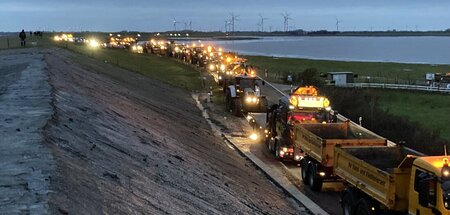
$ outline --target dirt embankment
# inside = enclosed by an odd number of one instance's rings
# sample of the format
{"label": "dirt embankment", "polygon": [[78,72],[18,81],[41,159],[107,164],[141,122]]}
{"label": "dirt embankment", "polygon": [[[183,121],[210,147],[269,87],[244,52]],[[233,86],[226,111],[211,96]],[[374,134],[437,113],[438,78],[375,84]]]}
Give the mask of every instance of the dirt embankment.
{"label": "dirt embankment", "polygon": [[78,56],[84,62],[82,67],[72,61],[74,54],[61,50],[49,50],[44,59],[48,65],[53,98],[52,103],[54,113],[44,131],[46,146],[50,148],[56,164],[56,169],[51,179],[50,211],[55,213],[84,214],[116,213],[122,214],[298,214],[305,210],[278,189],[246,160],[225,146],[222,140],[212,134],[209,127],[187,92],[149,79],[144,76]]}

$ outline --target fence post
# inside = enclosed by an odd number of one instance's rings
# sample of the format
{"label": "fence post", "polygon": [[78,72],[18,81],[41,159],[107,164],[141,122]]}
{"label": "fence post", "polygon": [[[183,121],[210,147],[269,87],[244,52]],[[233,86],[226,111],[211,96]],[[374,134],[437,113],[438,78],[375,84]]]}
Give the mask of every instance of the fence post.
{"label": "fence post", "polygon": [[7,49],[11,48],[10,47],[9,38],[7,38]]}

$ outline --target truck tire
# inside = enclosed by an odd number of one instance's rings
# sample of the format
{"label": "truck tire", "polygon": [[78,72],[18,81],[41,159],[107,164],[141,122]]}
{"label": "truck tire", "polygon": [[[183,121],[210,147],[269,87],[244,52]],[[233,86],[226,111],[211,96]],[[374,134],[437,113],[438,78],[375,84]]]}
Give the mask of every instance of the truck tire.
{"label": "truck tire", "polygon": [[274,153],[274,146],[273,148],[274,144],[274,140],[275,141],[277,140],[270,138],[272,137],[268,137],[268,140],[269,138],[267,145],[268,143],[268,148],[271,153]]}
{"label": "truck tire", "polygon": [[321,178],[317,175],[317,171],[314,165],[315,164],[309,164],[308,167],[307,171],[308,177],[308,184],[310,188],[314,191],[320,191],[322,188],[323,183],[323,179]]}
{"label": "truck tire", "polygon": [[275,143],[274,147],[275,151],[274,150],[275,157],[276,159],[281,161],[282,159],[280,156],[280,149],[279,144]]}
{"label": "truck tire", "polygon": [[355,209],[355,204],[357,200],[357,197],[355,193],[350,189],[345,189],[347,190],[343,191],[342,200],[341,204],[343,211],[343,215],[355,215],[354,211]]}
{"label": "truck tire", "polygon": [[226,91],[226,96],[225,100],[226,110],[229,111],[232,109],[232,101],[231,94],[229,90]]}
{"label": "truck tire", "polygon": [[354,214],[361,215],[375,215],[377,214],[376,211],[372,210],[372,204],[370,204],[370,201],[365,198],[364,198],[359,201],[358,201],[355,212]]}
{"label": "truck tire", "polygon": [[300,161],[301,169],[301,178],[303,183],[306,184],[307,184],[308,174],[308,162],[306,158],[304,158]]}
{"label": "truck tire", "polygon": [[268,109],[268,103],[267,98],[263,97],[264,98],[261,98],[259,110],[259,112],[264,113],[266,113]]}
{"label": "truck tire", "polygon": [[233,113],[235,116],[240,117],[242,116],[241,105],[241,103],[240,99],[233,99],[233,108],[232,106]]}

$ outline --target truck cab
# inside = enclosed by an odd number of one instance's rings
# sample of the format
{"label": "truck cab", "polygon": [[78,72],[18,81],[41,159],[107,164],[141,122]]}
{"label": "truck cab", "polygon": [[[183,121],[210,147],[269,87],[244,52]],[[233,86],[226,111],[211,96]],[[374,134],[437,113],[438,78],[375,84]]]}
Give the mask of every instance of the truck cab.
{"label": "truck cab", "polygon": [[279,104],[272,106],[267,114],[266,137],[265,141],[270,151],[274,153],[275,157],[280,160],[287,161],[292,161],[299,162],[302,157],[302,152],[294,146],[294,125],[301,123],[326,123],[330,122],[329,111],[329,100],[323,97],[317,96],[317,90],[313,87],[299,87],[293,91],[289,98],[284,97],[279,100]]}
{"label": "truck cab", "polygon": [[449,210],[450,208],[450,170],[448,158],[444,156],[432,156],[428,157],[420,157],[415,160],[412,167],[409,192],[409,205],[408,210],[410,214],[422,215],[427,214],[450,214]]}

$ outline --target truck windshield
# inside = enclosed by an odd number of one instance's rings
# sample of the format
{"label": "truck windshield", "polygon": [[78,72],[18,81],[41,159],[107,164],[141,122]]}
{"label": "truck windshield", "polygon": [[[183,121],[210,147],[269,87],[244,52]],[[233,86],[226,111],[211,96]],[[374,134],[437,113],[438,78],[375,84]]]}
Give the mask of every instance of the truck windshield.
{"label": "truck windshield", "polygon": [[448,210],[450,209],[450,180],[445,180],[447,181],[443,181],[442,183],[443,199],[445,208]]}
{"label": "truck windshield", "polygon": [[250,88],[254,89],[254,80],[252,79],[241,79],[239,82],[240,87],[244,89],[246,88]]}

